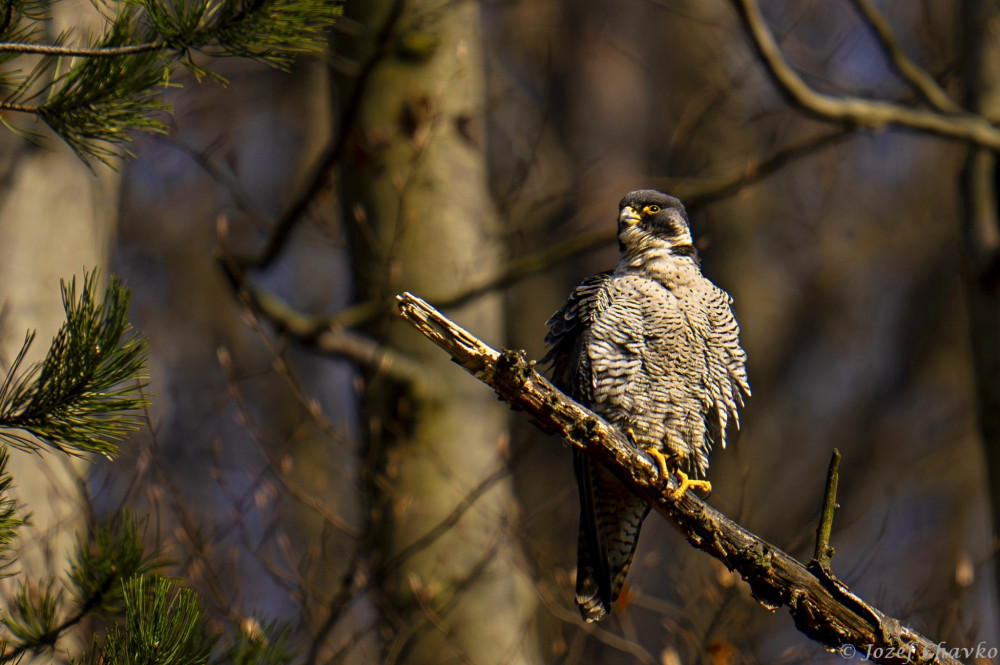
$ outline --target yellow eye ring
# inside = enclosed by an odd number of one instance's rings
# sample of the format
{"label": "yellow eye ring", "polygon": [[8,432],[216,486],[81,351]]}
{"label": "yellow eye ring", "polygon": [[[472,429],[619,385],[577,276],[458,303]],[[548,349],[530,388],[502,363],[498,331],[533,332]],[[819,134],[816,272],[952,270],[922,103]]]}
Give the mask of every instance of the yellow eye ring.
{"label": "yellow eye ring", "polygon": [[655,214],[661,211],[661,207],[659,206],[654,204],[654,205],[647,206],[647,211],[652,214]]}

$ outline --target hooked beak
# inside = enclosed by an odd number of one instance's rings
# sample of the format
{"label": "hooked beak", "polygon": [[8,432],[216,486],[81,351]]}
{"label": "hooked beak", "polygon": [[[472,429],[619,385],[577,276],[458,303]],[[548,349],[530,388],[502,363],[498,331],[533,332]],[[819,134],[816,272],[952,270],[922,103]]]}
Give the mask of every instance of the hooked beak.
{"label": "hooked beak", "polygon": [[634,208],[630,206],[624,206],[619,213],[619,224],[623,226],[632,226],[638,223],[641,219],[639,212]]}

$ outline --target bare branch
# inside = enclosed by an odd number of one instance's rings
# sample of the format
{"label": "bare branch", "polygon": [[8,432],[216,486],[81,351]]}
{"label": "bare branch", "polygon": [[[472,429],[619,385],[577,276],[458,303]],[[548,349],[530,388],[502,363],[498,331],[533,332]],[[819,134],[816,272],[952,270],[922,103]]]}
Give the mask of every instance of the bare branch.
{"label": "bare branch", "polygon": [[356,118],[367,93],[372,73],[389,51],[390,38],[402,12],[403,0],[395,0],[384,24],[376,37],[374,51],[359,70],[356,81],[338,123],[339,129],[334,139],[317,159],[303,189],[281,215],[265,245],[256,256],[244,257],[236,260],[242,271],[251,268],[266,268],[276,259],[288,241],[292,231],[307,212],[313,203],[333,182],[333,173],[347,146],[347,140],[354,127]]}
{"label": "bare branch", "polygon": [[398,568],[401,564],[414,555],[425,550],[434,542],[456,525],[465,513],[488,491],[498,482],[510,475],[513,469],[510,464],[504,463],[469,492],[441,522],[415,541],[408,545],[381,566],[380,574],[383,575],[388,571]]}
{"label": "bare branch", "polygon": [[946,138],[973,143],[993,150],[1000,149],[1000,130],[982,116],[965,112],[948,115],[935,111],[911,108],[895,103],[847,96],[837,97],[821,94],[810,88],[785,60],[764,20],[756,0],[732,0],[759,55],[776,85],[791,103],[821,120],[874,129],[889,126],[896,126],[933,134]]}
{"label": "bare branch", "polygon": [[0,42],[0,53],[12,53],[45,55],[67,57],[109,57],[138,54],[167,49],[166,45],[159,43],[147,43],[117,46],[95,47],[82,47],[9,42]]}
{"label": "bare branch", "polygon": [[895,663],[905,660],[922,664],[957,665],[957,661],[926,637],[919,635],[860,599],[828,571],[807,568],[788,554],[735,523],[689,492],[676,502],[669,497],[677,484],[676,477],[659,478],[655,462],[645,453],[634,448],[622,434],[597,415],[574,402],[534,370],[534,362],[528,362],[520,351],[498,352],[433,309],[426,302],[408,293],[397,297],[400,315],[436,344],[449,353],[454,361],[495,390],[500,398],[529,414],[540,429],[557,435],[614,471],[629,487],[677,526],[692,545],[715,557],[744,578],[758,602],[770,609],[787,605],[798,629],[829,649],[850,645],[865,652],[874,662]]}
{"label": "bare branch", "polygon": [[329,356],[344,358],[403,382],[418,383],[426,379],[428,371],[421,364],[399,352],[393,351],[369,337],[331,323],[329,318],[302,313],[275,295],[244,281],[239,267],[231,261],[220,258],[219,262],[238,298],[243,301],[250,311],[268,321],[279,330]]}
{"label": "bare branch", "polygon": [[824,494],[824,501],[819,524],[817,528],[817,540],[813,560],[820,566],[826,569],[830,569],[830,561],[834,553],[833,549],[829,545],[834,513],[838,505],[836,501],[837,489],[839,477],[838,473],[841,456],[836,447],[833,451],[827,476]]}
{"label": "bare branch", "polygon": [[868,0],[850,0],[874,33],[894,68],[907,83],[929,104],[938,111],[945,113],[962,113],[963,109],[958,105],[927,71],[912,61],[901,48],[886,20]]}
{"label": "bare branch", "polygon": [[[843,127],[796,141],[726,177],[712,180],[700,180],[693,178],[656,178],[651,184],[669,191],[686,202],[689,211],[729,197],[762,180],[790,163],[848,138],[853,134],[853,128]],[[434,300],[435,305],[444,309],[459,307],[487,293],[506,288],[530,276],[544,271],[565,260],[614,244],[616,229],[612,227],[574,236],[533,253],[513,259],[501,268],[498,273],[445,298]]]}
{"label": "bare branch", "polygon": [[498,271],[498,273],[470,286],[455,294],[435,301],[439,307],[448,309],[462,306],[485,294],[507,287],[527,277],[541,272],[556,265],[562,261],[608,245],[614,238],[614,234],[604,230],[599,230],[574,236],[540,251],[511,260]]}
{"label": "bare branch", "polygon": [[[362,302],[331,315],[310,315],[295,311],[290,306],[244,282],[244,267],[268,264],[265,251],[258,259],[238,261],[229,259],[219,259],[234,288],[244,288],[261,314],[297,338],[311,341],[323,353],[352,358],[365,365],[374,362],[377,348],[373,341],[343,331],[348,328],[369,321],[383,309],[376,301]],[[796,141],[724,178],[712,180],[699,180],[691,178],[656,178],[652,184],[668,189],[687,202],[687,209],[692,210],[729,197],[758,182],[796,160],[838,143],[853,135],[853,128],[841,127]],[[616,231],[612,228],[576,235],[536,252],[512,259],[499,269],[495,274],[445,297],[433,299],[436,306],[443,309],[458,308],[486,294],[509,287],[528,277],[542,272],[564,261],[613,244]],[[272,237],[269,243],[284,243]]]}
{"label": "bare branch", "polygon": [[40,106],[34,105],[27,105],[11,102],[4,101],[0,103],[0,111],[9,111],[33,114],[40,114],[42,110]]}
{"label": "bare branch", "polygon": [[335,627],[348,608],[351,602],[364,588],[368,582],[362,570],[362,558],[358,547],[354,553],[342,578],[339,591],[331,598],[327,606],[329,612],[326,619],[315,634],[303,665],[314,665],[318,658],[320,649],[329,637]]}
{"label": "bare branch", "polygon": [[687,208],[690,211],[735,195],[747,187],[757,183],[795,161],[837,144],[855,135],[854,127],[844,126],[791,142],[759,160],[751,160],[744,169],[717,180],[701,181],[690,178],[673,179],[665,178],[653,182],[662,184],[676,196],[684,201]]}

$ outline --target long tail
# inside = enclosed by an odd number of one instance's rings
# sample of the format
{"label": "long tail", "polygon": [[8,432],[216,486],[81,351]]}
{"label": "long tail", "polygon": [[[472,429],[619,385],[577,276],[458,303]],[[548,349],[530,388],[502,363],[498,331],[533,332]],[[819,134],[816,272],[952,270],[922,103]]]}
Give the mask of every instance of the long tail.
{"label": "long tail", "polygon": [[591,461],[582,453],[574,452],[574,464],[579,489],[581,510],[576,589],[576,601],[586,622],[598,621],[608,614],[620,593],[633,558],[641,525],[651,507],[635,495],[615,476],[601,465]]}

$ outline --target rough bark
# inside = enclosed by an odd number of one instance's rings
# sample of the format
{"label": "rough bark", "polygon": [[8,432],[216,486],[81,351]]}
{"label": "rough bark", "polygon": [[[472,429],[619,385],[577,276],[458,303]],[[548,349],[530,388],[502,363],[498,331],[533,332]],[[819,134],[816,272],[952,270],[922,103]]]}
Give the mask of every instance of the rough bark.
{"label": "rough bark", "polygon": [[[389,304],[371,328],[389,349],[408,353],[424,367],[422,380],[405,384],[376,370],[367,374],[364,403],[369,466],[366,475],[376,517],[380,520],[374,551],[387,552],[387,559],[374,565],[386,598],[381,608],[389,637],[386,662],[533,662],[534,645],[527,635],[535,600],[520,570],[516,539],[511,537],[516,507],[508,479],[494,483],[455,524],[413,550],[410,546],[435,529],[476,485],[504,463],[508,426],[506,409],[487,394],[448,373],[447,361],[391,316]],[[487,184],[482,129],[485,101],[478,4],[408,0],[400,2],[357,3],[346,12],[385,40],[373,46],[380,59],[369,75],[347,146],[342,185],[342,197],[360,299],[383,303],[401,286],[443,295],[461,285],[494,273],[502,254]],[[502,334],[502,301],[492,294],[460,308],[461,315],[496,340]]]}
{"label": "rough bark", "polygon": [[933,641],[901,625],[899,621],[874,608],[835,577],[829,567],[828,555],[805,566],[781,550],[735,523],[688,491],[679,501],[671,498],[678,479],[658,477],[656,461],[630,444],[624,435],[597,415],[573,401],[534,370],[535,361],[528,361],[520,351],[498,352],[446,318],[422,300],[408,293],[398,297],[400,314],[430,340],[450,354],[453,361],[494,389],[500,398],[528,414],[540,429],[556,435],[602,462],[679,529],[693,546],[711,555],[741,575],[760,604],[771,611],[787,605],[798,629],[830,650],[838,650],[846,659],[860,653],[873,662],[958,664],[957,660]]}

